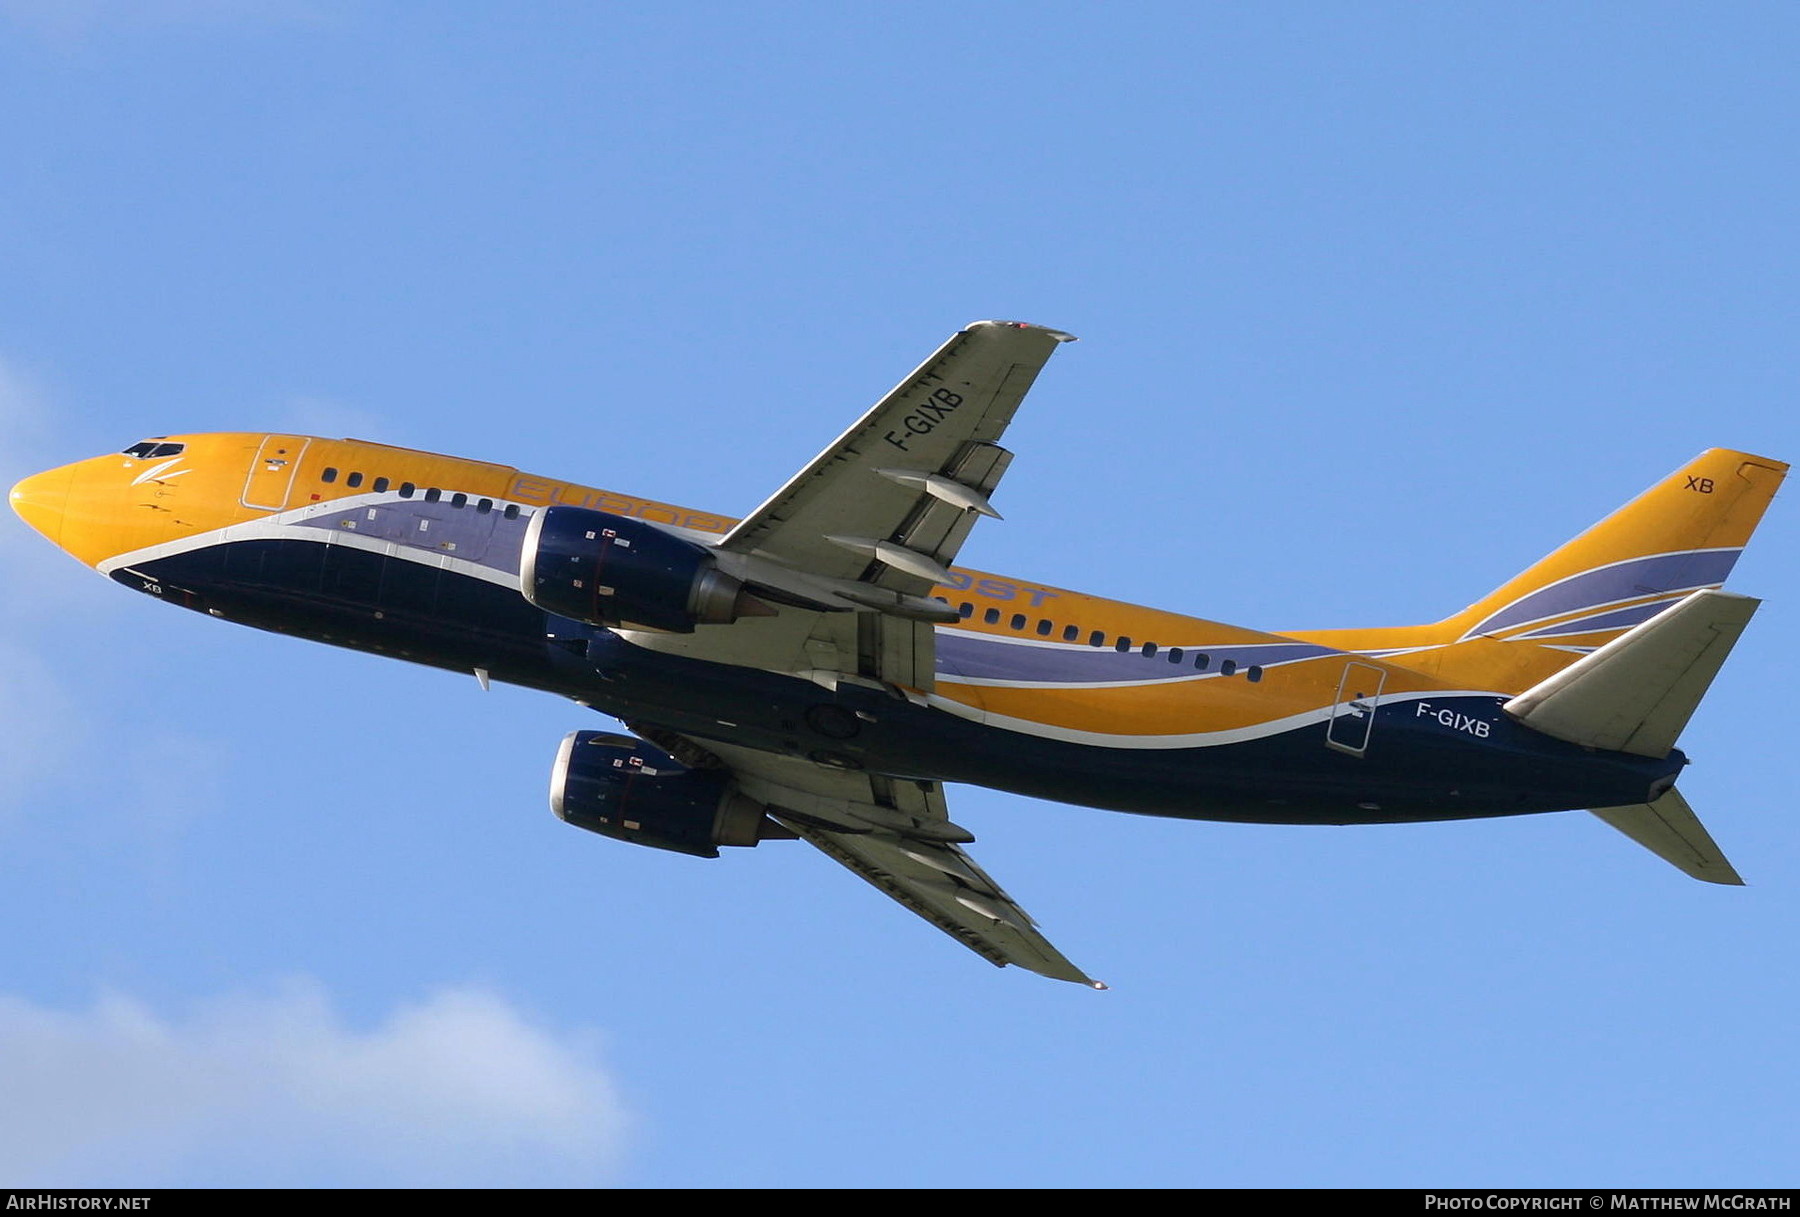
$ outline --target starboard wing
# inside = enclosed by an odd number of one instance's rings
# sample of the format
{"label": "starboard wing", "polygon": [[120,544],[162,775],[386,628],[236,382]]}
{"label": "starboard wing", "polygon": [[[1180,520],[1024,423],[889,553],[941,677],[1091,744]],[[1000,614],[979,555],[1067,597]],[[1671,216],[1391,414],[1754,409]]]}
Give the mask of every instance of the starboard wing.
{"label": "starboard wing", "polygon": [[[1075,966],[1044,937],[1028,914],[961,847],[974,837],[949,819],[942,784],[831,768],[798,759],[720,743],[682,738],[684,743],[732,771],[743,794],[763,804],[773,818],[898,902],[997,966],[1015,965],[1051,978],[1105,988]],[[632,724],[659,745],[675,741]],[[683,761],[700,759],[690,750]]]}

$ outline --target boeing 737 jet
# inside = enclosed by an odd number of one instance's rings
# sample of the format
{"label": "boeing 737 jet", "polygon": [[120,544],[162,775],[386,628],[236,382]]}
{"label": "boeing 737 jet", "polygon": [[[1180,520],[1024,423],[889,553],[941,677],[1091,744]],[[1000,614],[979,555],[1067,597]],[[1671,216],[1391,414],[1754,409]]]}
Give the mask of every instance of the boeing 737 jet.
{"label": "boeing 737 jet", "polygon": [[553,692],[620,720],[632,734],[579,729],[563,740],[552,769],[551,808],[568,824],[623,841],[701,856],[774,839],[805,840],[991,962],[1092,985],[964,848],[974,838],[948,815],[946,784],[968,783],[1116,811],[1195,819],[1330,824],[1427,821],[1585,808],[1693,877],[1723,884],[1740,880],[1674,786],[1687,760],[1675,741],[1758,602],[1719,589],[1786,472],[1783,462],[1712,449],[1468,608],[1432,625],[1269,633],[952,565],[1013,459],[999,440],[1063,333],[1022,323],[982,321],[961,330],[748,516],[737,519],[487,464],[362,441],[260,433],[166,435],[27,478],[10,491],[15,511],[74,557],[124,586],[212,617]]}

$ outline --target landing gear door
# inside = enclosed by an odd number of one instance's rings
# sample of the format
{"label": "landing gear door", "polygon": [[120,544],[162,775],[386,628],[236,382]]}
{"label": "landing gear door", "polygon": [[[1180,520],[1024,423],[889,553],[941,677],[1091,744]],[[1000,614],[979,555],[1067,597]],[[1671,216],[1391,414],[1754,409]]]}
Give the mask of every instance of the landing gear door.
{"label": "landing gear door", "polygon": [[1385,680],[1385,671],[1374,665],[1353,661],[1347,664],[1340,681],[1327,730],[1326,743],[1328,747],[1359,757],[1365,755],[1370,741],[1376,711]]}
{"label": "landing gear door", "polygon": [[244,506],[259,510],[280,511],[285,509],[301,455],[311,441],[304,436],[268,435],[264,438],[248,474],[241,501]]}

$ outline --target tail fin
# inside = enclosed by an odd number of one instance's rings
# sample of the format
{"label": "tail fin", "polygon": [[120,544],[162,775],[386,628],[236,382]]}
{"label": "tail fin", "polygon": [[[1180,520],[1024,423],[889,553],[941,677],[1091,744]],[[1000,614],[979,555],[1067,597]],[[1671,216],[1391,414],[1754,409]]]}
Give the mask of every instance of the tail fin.
{"label": "tail fin", "polygon": [[1721,586],[1787,472],[1786,463],[1731,450],[1713,448],[1463,611],[1433,625],[1383,631],[1321,632],[1319,640],[1367,651],[1409,651],[1404,663],[1468,687],[1519,694],[1698,591]]}
{"label": "tail fin", "polygon": [[1486,637],[1590,650],[1662,611],[1693,590],[1720,587],[1761,518],[1788,468],[1784,463],[1730,450],[1712,449],[1459,614],[1439,624],[1459,640]]}
{"label": "tail fin", "polygon": [[[1365,652],[1454,683],[1455,687],[1512,694],[1505,710],[1528,727],[1583,746],[1665,757],[1759,602],[1718,592],[1788,471],[1786,463],[1737,451],[1713,448],[1460,613],[1434,624],[1382,630],[1310,631],[1297,636],[1345,650]],[[1717,884],[1742,882],[1680,794],[1671,788],[1650,804],[1594,809],[1593,814],[1691,876]]]}

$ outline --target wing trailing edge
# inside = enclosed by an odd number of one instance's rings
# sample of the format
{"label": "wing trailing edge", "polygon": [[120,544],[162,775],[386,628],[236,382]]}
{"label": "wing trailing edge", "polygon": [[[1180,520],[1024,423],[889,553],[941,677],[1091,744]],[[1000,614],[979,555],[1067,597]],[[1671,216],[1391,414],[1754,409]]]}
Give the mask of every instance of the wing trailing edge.
{"label": "wing trailing edge", "polygon": [[655,742],[670,741],[698,762],[730,770],[741,792],[762,805],[771,818],[900,904],[996,966],[1014,965],[1050,978],[1105,989],[1050,944],[1027,912],[961,847],[973,841],[973,835],[949,819],[942,784],[821,766],[808,761],[709,740],[695,740],[660,732]]}

